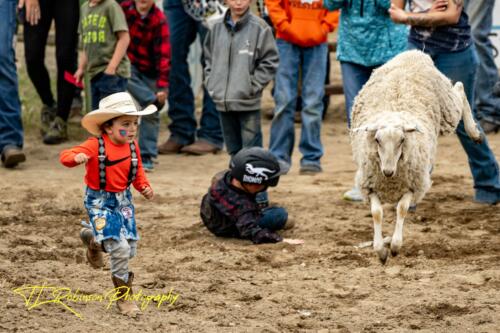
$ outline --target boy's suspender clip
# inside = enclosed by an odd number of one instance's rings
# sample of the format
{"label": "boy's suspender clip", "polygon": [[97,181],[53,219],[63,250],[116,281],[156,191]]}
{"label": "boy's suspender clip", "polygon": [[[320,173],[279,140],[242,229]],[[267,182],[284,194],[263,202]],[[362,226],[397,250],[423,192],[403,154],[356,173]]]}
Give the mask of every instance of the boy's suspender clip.
{"label": "boy's suspender clip", "polygon": [[[98,139],[99,146],[98,150],[99,156],[98,154],[99,164],[99,184],[100,190],[104,190],[106,186],[106,167],[105,160],[106,162],[105,143],[101,135]],[[127,187],[129,187],[136,178],[138,166],[138,159],[136,147],[134,142],[130,143],[131,158],[131,162],[130,171],[128,177]]]}

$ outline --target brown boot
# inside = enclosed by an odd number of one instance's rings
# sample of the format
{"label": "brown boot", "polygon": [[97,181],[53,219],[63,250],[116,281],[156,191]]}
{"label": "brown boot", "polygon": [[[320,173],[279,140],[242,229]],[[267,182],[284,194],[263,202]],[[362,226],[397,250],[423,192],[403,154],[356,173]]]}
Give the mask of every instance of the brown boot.
{"label": "brown boot", "polygon": [[186,146],[179,150],[183,153],[185,153],[193,155],[203,155],[211,153],[215,154],[222,149],[206,141],[202,140],[199,140],[194,143],[190,145]]}
{"label": "brown boot", "polygon": [[169,138],[166,142],[158,146],[158,153],[161,154],[175,154],[179,153],[179,152],[183,146],[183,145],[180,144],[176,142]]}
{"label": "brown boot", "polygon": [[82,241],[87,247],[86,256],[89,263],[93,268],[100,268],[104,267],[104,263],[101,245],[95,241],[92,230],[87,228],[82,228],[80,233],[80,237]]}
{"label": "brown boot", "polygon": [[127,293],[128,291],[128,297],[131,297],[133,294],[132,287],[134,276],[133,272],[129,272],[128,282],[126,283],[122,280],[112,275],[112,281],[117,292],[118,292],[117,297],[118,298],[117,305],[119,310],[121,314],[126,315],[130,317],[135,317],[140,314],[140,310],[135,303],[135,302],[129,299],[125,299]]}
{"label": "brown boot", "polygon": [[5,168],[12,168],[25,161],[26,157],[21,148],[14,146],[9,145],[4,148],[2,153],[1,156],[1,160]]}

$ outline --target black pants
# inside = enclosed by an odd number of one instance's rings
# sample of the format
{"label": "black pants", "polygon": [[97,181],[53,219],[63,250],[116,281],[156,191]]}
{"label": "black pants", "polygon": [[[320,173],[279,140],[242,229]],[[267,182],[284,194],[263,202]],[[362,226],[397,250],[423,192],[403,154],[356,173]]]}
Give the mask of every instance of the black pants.
{"label": "black pants", "polygon": [[77,55],[79,12],[79,0],[40,0],[41,18],[38,24],[33,26],[26,22],[24,24],[25,57],[28,74],[42,101],[45,105],[53,105],[55,101],[51,90],[49,74],[44,62],[45,58],[45,49],[48,35],[53,19],[55,22],[56,38],[55,42],[56,46],[57,80],[57,116],[67,120],[71,106],[72,100],[75,94],[75,87],[64,80],[64,72],[67,71],[73,74],[76,70],[77,64]]}

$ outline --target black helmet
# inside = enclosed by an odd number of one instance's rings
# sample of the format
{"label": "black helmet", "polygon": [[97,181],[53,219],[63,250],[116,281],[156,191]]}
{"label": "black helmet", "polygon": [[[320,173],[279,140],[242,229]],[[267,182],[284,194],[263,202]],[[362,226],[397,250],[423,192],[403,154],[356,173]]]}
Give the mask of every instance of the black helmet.
{"label": "black helmet", "polygon": [[232,177],[243,183],[260,184],[271,186],[275,186],[278,184],[280,173],[280,167],[276,157],[266,150],[265,149],[258,147],[249,148],[240,150],[232,159],[230,165]]}

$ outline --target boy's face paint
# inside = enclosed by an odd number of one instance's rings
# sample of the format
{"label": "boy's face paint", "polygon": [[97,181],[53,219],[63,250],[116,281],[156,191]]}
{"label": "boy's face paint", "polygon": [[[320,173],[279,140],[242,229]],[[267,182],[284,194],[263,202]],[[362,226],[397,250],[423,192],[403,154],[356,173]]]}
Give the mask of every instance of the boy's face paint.
{"label": "boy's face paint", "polygon": [[120,129],[119,132],[120,136],[125,137],[127,136],[128,131],[124,129]]}

